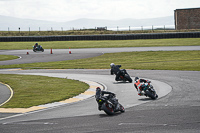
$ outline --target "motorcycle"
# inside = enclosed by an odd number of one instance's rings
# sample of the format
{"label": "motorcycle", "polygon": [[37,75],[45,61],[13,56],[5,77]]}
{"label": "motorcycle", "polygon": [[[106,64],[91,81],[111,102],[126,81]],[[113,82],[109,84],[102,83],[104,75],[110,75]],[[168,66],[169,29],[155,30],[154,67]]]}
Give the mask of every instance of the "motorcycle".
{"label": "motorcycle", "polygon": [[111,94],[107,95],[109,96],[104,96],[100,98],[97,102],[100,104],[101,104],[101,110],[102,110],[108,115],[114,115],[115,113],[120,111],[121,113],[125,112],[125,110],[123,106],[117,101],[119,100],[115,98],[115,95]]}
{"label": "motorcycle", "polygon": [[44,51],[44,50],[41,45],[37,45],[39,46],[33,46],[33,50],[34,52],[39,51],[45,52]]}
{"label": "motorcycle", "polygon": [[[118,80],[116,81],[125,81],[123,82],[130,81],[128,82],[132,83],[132,80],[128,73],[127,73],[125,69],[121,69],[119,72],[120,74],[118,75],[120,75]],[[111,70],[111,74],[113,74],[112,68]]]}
{"label": "motorcycle", "polygon": [[151,84],[149,83],[145,83],[145,86],[143,90],[145,94],[143,94],[147,97],[150,97],[152,99],[157,99],[158,97],[158,95],[157,95],[155,90]]}

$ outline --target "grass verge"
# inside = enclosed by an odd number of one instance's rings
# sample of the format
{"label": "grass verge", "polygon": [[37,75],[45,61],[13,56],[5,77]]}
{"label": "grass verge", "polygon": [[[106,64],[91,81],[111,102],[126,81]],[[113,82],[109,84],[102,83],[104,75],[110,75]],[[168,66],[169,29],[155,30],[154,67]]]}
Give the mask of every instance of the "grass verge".
{"label": "grass verge", "polygon": [[65,61],[49,62],[36,63],[26,64],[4,65],[1,65],[0,68],[16,68],[31,69],[29,68],[36,69],[109,69],[109,66],[111,62],[115,63],[116,64],[120,64],[126,69],[136,69],[157,70],[183,70],[196,71],[200,71],[200,51],[151,51],[147,52],[133,52],[111,53],[107,53],[97,57],[87,58],[88,59],[69,60]]}
{"label": "grass verge", "polygon": [[[182,38],[180,39],[154,39],[134,40],[116,40],[94,41],[58,41],[42,42],[38,42],[39,44],[43,46],[44,49],[68,49],[69,47],[72,48],[99,48],[118,47],[143,47],[170,46],[199,46],[200,44],[200,38]],[[0,50],[8,50],[27,49],[32,49],[32,46],[37,42],[0,42]]]}
{"label": "grass verge", "polygon": [[33,106],[49,103],[55,102],[67,99],[77,95],[83,92],[89,88],[89,86],[85,83],[74,80],[58,78],[41,76],[19,75],[4,74],[0,74],[0,81],[2,82],[10,85],[14,92],[14,94],[11,100],[7,103],[0,107],[5,108],[27,108]]}
{"label": "grass verge", "polygon": [[66,35],[91,35],[114,34],[127,34],[144,33],[162,33],[179,32],[196,32],[200,31],[196,29],[190,30],[192,29],[182,30],[176,30],[170,29],[164,28],[166,29],[158,28],[160,29],[148,30],[137,30],[121,31],[104,30],[99,31],[95,29],[86,29],[74,30],[52,31],[54,30],[48,31],[15,31],[0,31],[0,36],[49,36]]}
{"label": "grass verge", "polygon": [[18,56],[8,55],[0,55],[0,61],[11,60],[20,58]]}

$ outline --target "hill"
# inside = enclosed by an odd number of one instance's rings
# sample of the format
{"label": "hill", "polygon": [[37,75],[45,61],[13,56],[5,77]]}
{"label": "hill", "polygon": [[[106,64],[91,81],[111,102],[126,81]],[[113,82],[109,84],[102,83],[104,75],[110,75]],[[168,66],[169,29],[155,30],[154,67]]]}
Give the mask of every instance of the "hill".
{"label": "hill", "polygon": [[36,31],[40,30],[41,31],[60,30],[64,30],[81,29],[86,29],[98,27],[107,27],[108,29],[112,29],[116,30],[117,26],[120,29],[124,28],[128,29],[130,25],[131,29],[132,27],[137,28],[135,27],[141,28],[141,26],[146,27],[157,26],[161,26],[163,27],[164,25],[173,27],[174,23],[174,17],[172,16],[156,18],[144,19],[132,19],[130,18],[118,20],[113,20],[95,19],[91,19],[83,18],[71,21],[63,22],[49,21],[39,20],[25,19],[3,16],[0,15],[0,31],[18,31],[20,26],[20,31]]}

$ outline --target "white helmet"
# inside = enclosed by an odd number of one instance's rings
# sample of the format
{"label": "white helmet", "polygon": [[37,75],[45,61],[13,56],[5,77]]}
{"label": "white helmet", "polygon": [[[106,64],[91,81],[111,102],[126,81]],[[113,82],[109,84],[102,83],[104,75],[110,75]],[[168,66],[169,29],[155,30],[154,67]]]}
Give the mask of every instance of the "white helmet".
{"label": "white helmet", "polygon": [[115,66],[114,62],[113,64],[112,62],[110,65],[111,68]]}

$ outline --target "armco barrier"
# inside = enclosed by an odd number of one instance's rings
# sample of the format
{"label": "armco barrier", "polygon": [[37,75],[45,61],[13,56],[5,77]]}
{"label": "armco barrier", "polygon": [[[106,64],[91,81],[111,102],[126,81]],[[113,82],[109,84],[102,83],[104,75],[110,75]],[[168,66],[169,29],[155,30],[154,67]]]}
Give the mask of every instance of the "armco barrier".
{"label": "armco barrier", "polygon": [[116,34],[98,35],[75,35],[57,36],[24,36],[10,37],[12,36],[6,37],[0,37],[0,42],[14,42],[31,41],[35,42],[38,41],[70,41],[87,40],[125,40],[142,39],[158,39],[175,38],[200,38],[200,32],[175,32],[173,33],[153,33],[135,34]]}

